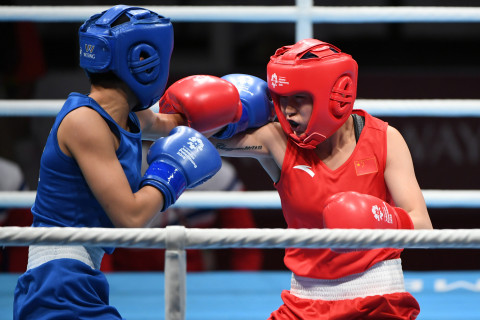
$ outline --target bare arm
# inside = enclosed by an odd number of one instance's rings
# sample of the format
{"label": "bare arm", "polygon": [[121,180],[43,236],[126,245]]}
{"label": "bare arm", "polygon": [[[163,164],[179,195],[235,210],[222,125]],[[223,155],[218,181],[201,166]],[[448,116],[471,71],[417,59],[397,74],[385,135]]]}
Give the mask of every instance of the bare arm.
{"label": "bare arm", "polygon": [[183,116],[179,114],[168,114],[156,113],[149,109],[147,109],[136,113],[139,119],[142,132],[142,140],[149,140],[153,141],[161,137],[167,136],[171,130],[177,126],[183,125],[187,125],[187,122]]}
{"label": "bare arm", "polygon": [[400,207],[407,211],[413,222],[416,229],[432,229],[433,227],[430,219],[428,213],[424,198],[416,178],[412,159],[407,144],[399,132],[394,127],[388,127],[387,132],[387,161],[384,175],[387,186],[392,196],[396,206]]}
{"label": "bare arm", "polygon": [[279,124],[277,123],[271,123],[254,130],[249,130],[243,133],[238,134],[229,139],[221,140],[212,138],[210,139],[222,156],[231,157],[249,157],[257,159],[273,181],[277,182],[280,177],[280,172],[283,159],[285,153],[287,140]]}
{"label": "bare arm", "polygon": [[58,137],[60,148],[69,156],[73,157],[78,164],[92,192],[116,227],[144,227],[163,206],[163,196],[155,187],[147,186],[137,192],[133,193],[115,152],[118,146],[118,142],[106,123],[97,112],[89,108],[78,108],[66,116],[59,128]]}

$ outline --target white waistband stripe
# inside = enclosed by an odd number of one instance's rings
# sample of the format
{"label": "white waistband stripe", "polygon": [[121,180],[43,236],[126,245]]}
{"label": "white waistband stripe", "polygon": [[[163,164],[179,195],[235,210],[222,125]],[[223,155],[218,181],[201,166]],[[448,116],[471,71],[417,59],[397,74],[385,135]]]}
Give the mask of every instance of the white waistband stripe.
{"label": "white waistband stripe", "polygon": [[365,272],[337,279],[321,279],[307,278],[292,274],[290,293],[300,298],[332,301],[350,299],[369,296],[405,292],[404,279],[401,264],[401,258],[379,262]]}
{"label": "white waistband stripe", "polygon": [[100,267],[104,252],[103,248],[95,247],[73,246],[49,246],[33,245],[29,247],[29,252],[27,270],[37,267],[47,262],[52,260],[65,258],[78,260],[88,265],[93,269],[100,269]]}

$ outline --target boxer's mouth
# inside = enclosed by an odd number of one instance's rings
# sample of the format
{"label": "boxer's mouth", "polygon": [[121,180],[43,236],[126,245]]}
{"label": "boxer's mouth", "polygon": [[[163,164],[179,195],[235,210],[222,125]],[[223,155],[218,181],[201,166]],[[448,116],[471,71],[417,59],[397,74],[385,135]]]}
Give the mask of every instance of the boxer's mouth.
{"label": "boxer's mouth", "polygon": [[293,120],[288,120],[289,123],[292,129],[296,129],[299,125],[300,124]]}

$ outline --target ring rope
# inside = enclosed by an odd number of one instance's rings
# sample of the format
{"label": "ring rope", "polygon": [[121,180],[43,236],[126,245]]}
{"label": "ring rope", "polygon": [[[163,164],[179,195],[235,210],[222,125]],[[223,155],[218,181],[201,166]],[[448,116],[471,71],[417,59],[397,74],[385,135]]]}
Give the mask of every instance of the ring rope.
{"label": "ring rope", "polygon": [[[297,6],[148,6],[152,11],[160,12],[178,22],[262,22],[266,23],[275,22],[299,22],[303,19],[308,19],[312,22],[321,23],[368,23],[437,22],[480,22],[480,7],[458,7],[396,6],[359,6],[339,7],[313,6],[313,0],[296,0]],[[66,22],[82,22],[93,14],[106,10],[108,6],[1,6],[0,15],[0,21]]]}
{"label": "ring rope", "polygon": [[[357,99],[354,107],[363,109],[375,116],[388,116],[405,117],[409,116],[426,117],[480,117],[480,99]],[[42,99],[38,100],[17,100],[5,99],[0,101],[0,116],[34,116],[47,117],[54,116],[58,113],[65,101],[61,100]],[[158,106],[152,106],[152,110],[158,111]]]}
{"label": "ring rope", "polygon": [[[0,227],[0,246],[26,246],[34,244],[43,245],[78,245],[108,247],[143,248],[163,248],[179,250],[188,249],[252,248],[385,248],[421,248],[425,249],[438,248],[480,248],[480,229],[397,230],[337,229],[202,229],[186,228],[182,226],[169,226],[165,228],[98,228],[44,227]],[[167,241],[168,237],[177,241]],[[170,244],[174,248],[169,248],[166,244]]]}
{"label": "ring rope", "polygon": [[[173,206],[179,208],[206,209],[233,208],[270,209],[281,209],[281,204],[279,196],[276,191],[186,191]],[[429,208],[480,208],[480,190],[422,190],[426,203]],[[0,208],[27,208],[32,206],[36,195],[35,191],[4,191],[0,193]]]}

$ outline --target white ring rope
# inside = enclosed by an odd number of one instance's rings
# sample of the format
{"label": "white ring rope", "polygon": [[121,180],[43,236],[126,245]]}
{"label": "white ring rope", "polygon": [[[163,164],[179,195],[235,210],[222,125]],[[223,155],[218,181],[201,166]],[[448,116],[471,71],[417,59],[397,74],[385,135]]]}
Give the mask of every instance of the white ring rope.
{"label": "white ring rope", "polygon": [[7,99],[5,100],[0,100],[0,116],[21,116],[26,117],[41,116],[54,117],[58,113],[65,102],[65,100],[20,100],[22,99],[15,100]]}
{"label": "white ring rope", "polygon": [[[382,116],[411,117],[415,116],[422,117],[480,117],[480,99],[357,99],[355,103],[355,108],[363,109],[375,116]],[[8,100],[0,100],[0,116],[22,116],[27,117],[31,116],[52,117],[58,113],[62,106],[65,100]],[[158,111],[158,106],[152,106],[154,111]]]}
{"label": "white ring rope", "polygon": [[[272,209],[281,209],[280,197],[276,191],[186,191],[173,206],[179,208],[208,209],[231,208]],[[480,208],[480,190],[422,190],[426,203],[429,208]],[[0,192],[0,208],[27,208],[32,206],[34,202],[36,193],[35,191],[29,191],[7,192]]]}
{"label": "white ring rope", "polygon": [[[165,228],[124,228],[69,228],[53,227],[49,228],[13,227],[0,227],[0,246],[27,246],[32,244],[45,245],[80,245],[102,247],[148,248],[164,248],[177,250],[190,249],[249,248],[379,248],[387,247],[394,248],[439,248],[443,249],[454,248],[480,248],[480,229],[455,229],[419,230],[378,230],[354,229],[191,229],[180,226],[169,226]],[[169,241],[174,248],[168,248],[166,244],[169,237],[177,241]]]}
{"label": "white ring rope", "polygon": [[[444,7],[404,6],[400,7],[388,6],[359,6],[339,7],[313,6],[313,0],[297,0],[297,6],[148,6],[148,8],[169,17],[175,22],[262,22],[266,23],[279,22],[298,22],[302,18],[318,23],[376,23],[449,22],[480,22],[480,7]],[[0,21],[25,21],[48,22],[82,22],[94,14],[110,8],[106,6],[1,6],[0,15]]]}

